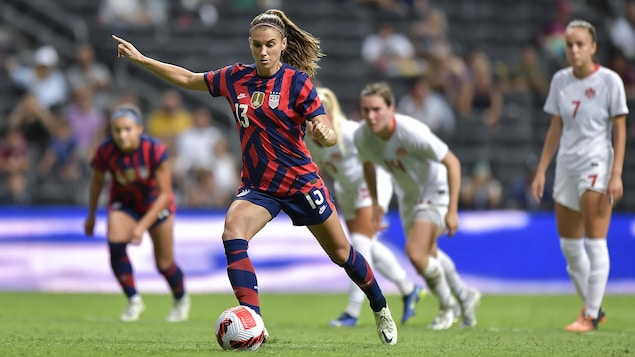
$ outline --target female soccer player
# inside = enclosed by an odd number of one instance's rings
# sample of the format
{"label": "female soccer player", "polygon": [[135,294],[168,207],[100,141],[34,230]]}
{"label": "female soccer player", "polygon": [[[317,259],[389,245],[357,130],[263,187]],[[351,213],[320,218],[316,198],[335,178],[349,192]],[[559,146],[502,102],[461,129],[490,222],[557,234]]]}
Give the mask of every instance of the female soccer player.
{"label": "female soccer player", "polygon": [[376,320],[378,334],[383,343],[393,345],[397,342],[397,329],[388,309],[385,298],[366,260],[349,244],[330,196],[304,143],[307,120],[313,123],[311,134],[322,146],[336,145],[337,137],[326,117],[323,107],[309,77],[315,74],[318,60],[322,57],[317,39],[297,26],[280,10],[269,10],[256,16],[250,24],[248,41],[255,64],[248,65],[237,63],[211,72],[195,73],[181,67],[161,62],[143,55],[128,41],[112,36],[118,43],[118,55],[129,59],[174,84],[189,89],[207,91],[214,97],[221,96],[227,99],[234,114],[241,141],[243,166],[239,190],[227,213],[222,237],[228,264],[228,276],[239,303],[260,312],[256,274],[247,253],[248,241],[282,210],[290,217],[294,225],[307,226],[331,259],[343,268],[349,276],[367,295]]}
{"label": "female soccer player", "polygon": [[567,262],[567,270],[584,304],[582,311],[576,320],[565,328],[570,331],[591,331],[597,329],[599,323],[606,319],[601,306],[608,278],[610,265],[606,239],[611,217],[612,207],[623,195],[622,173],[626,141],[626,117],[628,113],[624,84],[617,73],[596,63],[593,58],[596,51],[596,29],[587,21],[575,20],[569,23],[565,30],[566,54],[571,66],[554,73],[544,108],[552,117],[540,160],[532,185],[533,196],[540,201],[545,183],[545,173],[556,150],[559,146],[555,168],[554,195],[556,219],[561,248]]}
{"label": "female soccer player", "polygon": [[395,183],[403,229],[406,235],[406,253],[416,270],[424,279],[439,301],[439,312],[429,328],[440,330],[450,328],[458,317],[455,311],[456,301],[452,294],[458,299],[463,316],[463,325],[467,327],[476,325],[475,309],[480,300],[480,291],[467,288],[458,275],[451,259],[437,248],[437,239],[445,230],[451,237],[458,229],[458,196],[460,185],[460,162],[444,142],[434,135],[426,125],[413,118],[395,113],[395,98],[387,83],[374,83],[366,86],[361,93],[361,110],[365,121],[355,132],[354,141],[364,166],[364,175],[373,200],[375,227],[379,224],[382,211],[378,201],[376,169],[375,165],[381,166],[391,174]]}
{"label": "female soccer player", "polygon": [[[391,281],[397,285],[403,297],[404,305],[404,312],[401,319],[402,325],[414,315],[416,305],[423,291],[421,287],[414,284],[408,277],[406,272],[401,266],[394,255],[381,241],[377,240],[372,219],[372,201],[364,178],[362,165],[357,155],[357,150],[353,141],[353,134],[359,125],[357,122],[346,120],[334,91],[320,86],[317,90],[329,120],[337,136],[338,144],[330,147],[322,146],[314,140],[306,140],[307,147],[321,171],[333,178],[338,208],[346,223],[352,245],[365,257],[371,267],[375,268]],[[358,318],[364,297],[363,292],[353,283],[350,288],[348,306],[338,319],[331,321],[331,326],[355,326]],[[383,210],[387,211],[393,192],[391,178],[384,170],[378,169],[378,199]]]}
{"label": "female soccer player", "polygon": [[171,186],[171,173],[167,161],[167,154],[165,146],[155,139],[143,134],[142,117],[138,108],[131,105],[124,105],[114,109],[110,122],[112,136],[104,141],[97,149],[91,164],[94,170],[89,191],[89,211],[85,223],[85,233],[89,236],[93,235],[96,208],[104,182],[106,172],[111,175],[107,234],[112,269],[129,301],[128,307],[121,316],[122,321],[136,321],[145,308],[141,298],[136,289],[131,262],[126,252],[126,248],[129,243],[139,244],[144,233],[148,230],[154,246],[155,263],[159,271],[165,278],[171,288],[174,299],[174,305],[166,319],[173,322],[187,320],[191,303],[184,289],[184,274],[174,260],[173,251],[173,232],[175,204]]}

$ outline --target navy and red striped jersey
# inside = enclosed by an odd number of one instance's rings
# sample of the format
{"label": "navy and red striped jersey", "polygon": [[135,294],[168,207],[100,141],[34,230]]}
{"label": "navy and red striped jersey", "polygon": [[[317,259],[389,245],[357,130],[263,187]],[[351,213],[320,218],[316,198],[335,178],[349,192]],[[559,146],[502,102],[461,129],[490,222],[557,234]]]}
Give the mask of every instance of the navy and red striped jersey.
{"label": "navy and red striped jersey", "polygon": [[[140,145],[134,152],[126,153],[119,149],[112,138],[106,139],[97,149],[91,165],[95,170],[110,173],[111,177],[109,201],[111,207],[115,202],[140,213],[148,211],[151,205],[156,199],[158,195],[158,187],[155,175],[155,170],[168,159],[167,151],[164,145],[156,139],[144,134],[140,138]],[[169,208],[172,213],[175,209],[175,200],[172,194]]]}
{"label": "navy and red striped jersey", "polygon": [[234,114],[241,142],[242,152],[242,161],[241,188],[252,188],[277,196],[286,196],[300,192],[308,193],[312,186],[321,181],[318,175],[318,168],[313,162],[304,142],[306,127],[306,120],[325,113],[316,91],[308,75],[286,64],[272,77],[262,77],[257,74],[255,64],[248,65],[237,63],[212,72],[206,72],[204,77],[210,93],[215,97],[221,96],[227,99]]}

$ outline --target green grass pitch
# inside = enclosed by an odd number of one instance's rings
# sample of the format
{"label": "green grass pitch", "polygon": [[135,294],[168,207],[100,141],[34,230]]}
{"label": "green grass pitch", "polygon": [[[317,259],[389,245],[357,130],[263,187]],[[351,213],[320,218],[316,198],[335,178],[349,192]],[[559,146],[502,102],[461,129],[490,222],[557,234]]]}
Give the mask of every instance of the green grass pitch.
{"label": "green grass pitch", "polygon": [[[425,328],[436,312],[435,298],[428,296],[417,306],[417,315],[405,326],[399,326],[399,343],[395,346],[384,346],[379,342],[369,307],[364,310],[356,328],[331,328],[327,321],[339,315],[346,302],[345,295],[293,294],[260,294],[264,317],[272,340],[254,353],[275,356],[470,356],[635,356],[635,296],[608,296],[603,303],[609,320],[595,333],[569,333],[562,328],[574,319],[581,306],[577,296],[516,296],[485,295],[477,312],[479,323],[475,329],[453,329],[446,331],[431,331]],[[168,295],[144,295],[146,311],[139,322],[123,323],[117,319],[126,304],[122,295],[86,294],[0,293],[0,356],[209,356],[240,352],[224,352],[217,344],[214,337],[214,322],[221,311],[237,303],[231,295],[192,295],[193,306],[190,321],[182,323],[169,323],[164,320],[172,302]],[[401,317],[402,303],[398,296],[388,296],[389,304],[396,320]]]}

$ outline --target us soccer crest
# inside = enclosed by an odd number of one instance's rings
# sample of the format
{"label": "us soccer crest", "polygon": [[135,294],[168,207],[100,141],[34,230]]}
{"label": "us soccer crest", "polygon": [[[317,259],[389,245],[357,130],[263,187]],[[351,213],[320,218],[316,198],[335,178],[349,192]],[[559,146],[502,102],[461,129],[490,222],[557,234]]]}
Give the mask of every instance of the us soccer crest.
{"label": "us soccer crest", "polygon": [[256,91],[252,93],[250,101],[251,104],[254,109],[260,108],[264,101],[265,93],[260,91]]}
{"label": "us soccer crest", "polygon": [[280,96],[279,92],[272,92],[269,97],[269,99],[268,104],[271,109],[276,109],[278,106],[280,98]]}

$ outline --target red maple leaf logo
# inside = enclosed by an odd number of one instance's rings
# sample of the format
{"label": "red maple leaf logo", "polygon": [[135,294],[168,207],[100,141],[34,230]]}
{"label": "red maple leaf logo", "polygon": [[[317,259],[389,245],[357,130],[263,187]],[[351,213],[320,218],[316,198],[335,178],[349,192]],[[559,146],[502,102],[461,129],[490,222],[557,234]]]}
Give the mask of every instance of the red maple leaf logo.
{"label": "red maple leaf logo", "polygon": [[592,88],[587,88],[585,91],[585,95],[588,99],[592,99],[595,95],[596,93],[594,89]]}

